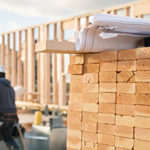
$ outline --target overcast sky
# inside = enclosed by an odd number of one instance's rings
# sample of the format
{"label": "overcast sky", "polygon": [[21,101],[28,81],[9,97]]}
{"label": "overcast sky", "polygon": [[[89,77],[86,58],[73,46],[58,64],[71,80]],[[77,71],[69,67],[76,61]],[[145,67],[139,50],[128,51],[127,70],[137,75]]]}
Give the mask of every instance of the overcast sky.
{"label": "overcast sky", "polygon": [[1,19],[0,26],[0,32],[2,32],[7,31],[26,26],[47,22],[53,20],[57,20],[57,19],[69,17],[96,10],[101,9],[107,8],[113,6],[130,2],[136,1],[138,0],[0,0],[0,21]]}

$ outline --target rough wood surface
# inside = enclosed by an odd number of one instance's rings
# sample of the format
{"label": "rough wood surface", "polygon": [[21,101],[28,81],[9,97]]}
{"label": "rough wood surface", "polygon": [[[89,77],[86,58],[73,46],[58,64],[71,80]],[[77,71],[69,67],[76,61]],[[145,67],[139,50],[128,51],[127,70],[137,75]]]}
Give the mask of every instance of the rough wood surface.
{"label": "rough wood surface", "polygon": [[[68,110],[78,112],[76,116],[78,118],[80,118],[76,124],[68,127],[69,128],[76,126],[75,132],[81,132],[81,138],[70,142],[72,143],[67,146],[69,150],[73,148],[74,144],[78,141],[80,145],[80,150],[86,150],[84,149],[95,150],[107,150],[105,149],[114,150],[129,150],[133,149],[138,150],[149,150],[150,140],[149,131],[150,133],[150,77],[150,64],[149,66],[150,58],[150,48],[139,48],[137,49],[108,52],[109,54],[111,53],[113,57],[102,57],[104,52],[96,54],[84,54],[84,63],[80,64],[73,63],[74,67],[79,65],[83,65],[84,69],[81,75],[75,74],[70,71],[71,75],[70,106]],[[76,54],[77,55],[73,55],[73,60],[81,58],[80,55]],[[72,120],[68,117],[68,123]],[[81,127],[77,127],[78,124]]]}

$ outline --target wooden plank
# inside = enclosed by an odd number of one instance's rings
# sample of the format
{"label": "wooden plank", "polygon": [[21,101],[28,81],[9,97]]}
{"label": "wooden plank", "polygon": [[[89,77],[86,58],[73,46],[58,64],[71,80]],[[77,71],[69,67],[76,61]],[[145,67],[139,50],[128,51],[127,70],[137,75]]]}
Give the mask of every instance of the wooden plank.
{"label": "wooden plank", "polygon": [[70,20],[72,21],[64,21],[63,24],[63,30],[72,29],[74,28],[74,20]]}
{"label": "wooden plank", "polygon": [[[39,90],[37,91],[40,91],[40,104],[46,104],[45,97],[45,81],[44,83],[45,79],[44,73],[45,75],[44,70],[45,72],[45,59],[44,54],[40,53],[39,54],[38,58],[39,60],[39,64],[38,62],[39,68],[39,73],[38,71],[39,77]],[[44,26],[40,26],[39,30],[40,34],[40,38],[39,41],[42,42],[44,40],[46,40],[46,35],[44,30]]]}
{"label": "wooden plank", "polygon": [[113,10],[113,14],[116,15],[117,15],[117,10],[115,10],[117,9]]}
{"label": "wooden plank", "polygon": [[[17,85],[22,86],[23,84],[23,69],[22,54],[23,50],[22,47],[23,49],[22,45],[22,41],[21,43],[22,39],[22,31],[19,31],[19,38],[18,36],[19,40],[19,44],[18,42],[19,47],[17,55]],[[19,96],[18,98],[17,96],[17,99],[22,101],[23,100],[23,96]]]}
{"label": "wooden plank", "polygon": [[85,16],[87,17],[84,19],[86,19],[85,26],[88,27],[89,25],[89,16]]}
{"label": "wooden plank", "polygon": [[[37,55],[37,92],[40,93],[40,53],[35,54]],[[37,98],[37,102],[40,103],[40,96],[38,100]]]}
{"label": "wooden plank", "polygon": [[11,69],[12,75],[12,85],[15,86],[16,86],[16,83],[17,79],[16,81],[17,77],[17,63],[16,65],[17,61],[16,58],[17,60],[16,51],[16,35],[14,31],[13,33],[13,46],[11,60],[12,58],[12,65]]}
{"label": "wooden plank", "polygon": [[[64,73],[64,54],[60,54],[60,66],[59,64],[60,67],[60,71],[59,82],[58,86],[59,84],[59,91],[58,89],[59,93],[58,97],[59,99],[58,100],[58,104],[59,106],[66,105],[66,89],[65,76],[63,75]],[[59,28],[60,35],[59,33],[60,39],[58,40],[63,41],[64,41],[64,35],[63,24],[64,23],[60,22],[60,30]]]}
{"label": "wooden plank", "polygon": [[[35,54],[37,55],[37,90],[39,94],[40,92],[40,86],[41,88],[40,83],[40,53]],[[38,27],[38,42],[40,42],[40,27]],[[39,99],[36,100],[40,103],[40,96]]]}
{"label": "wooden plank", "polygon": [[6,55],[6,78],[9,80],[11,80],[11,69],[10,62],[11,64],[10,60],[11,62],[10,55],[10,34],[7,34],[7,42]]}
{"label": "wooden plank", "polygon": [[21,56],[22,50],[21,37],[22,33],[21,35],[21,31],[19,31],[19,48],[17,62],[17,79],[18,79],[17,83],[18,85],[22,85],[23,83],[23,78],[22,74],[23,70],[22,67],[22,63],[21,59],[22,55]]}
{"label": "wooden plank", "polygon": [[[41,104],[29,102],[26,102],[16,101],[17,108],[24,108],[32,110],[38,109],[36,110],[44,110],[45,108],[45,104]],[[67,111],[68,111],[68,106],[63,106],[59,107],[58,105],[54,105],[50,104],[49,106],[48,104],[48,109],[51,111],[55,109],[56,111],[58,109],[62,111],[60,112]]]}
{"label": "wooden plank", "polygon": [[[50,92],[51,94],[50,87],[50,79],[51,75],[50,68],[51,67],[50,60],[50,54],[45,54],[45,66],[44,64],[45,70],[45,90],[46,104],[50,104]],[[46,26],[46,32],[45,30],[46,34],[46,40],[50,39],[49,38],[49,26]]]}
{"label": "wooden plank", "polygon": [[1,57],[0,62],[2,66],[5,66],[5,38],[3,34],[1,37],[2,38],[1,49]]}
{"label": "wooden plank", "polygon": [[38,40],[36,41],[40,42],[40,37],[41,39],[40,32],[40,27],[38,27]]}
{"label": "wooden plank", "polygon": [[45,100],[46,104],[50,104],[50,54],[43,54],[45,55],[44,58],[45,59],[44,68],[45,71],[44,72],[45,82],[44,80],[45,92]]}
{"label": "wooden plank", "polygon": [[80,18],[76,18],[75,21],[75,28],[78,32],[81,28],[80,23]]}
{"label": "wooden plank", "polygon": [[64,71],[64,55],[62,54],[60,54],[60,72],[59,87],[59,97],[58,95],[59,99],[58,105],[61,106],[66,105],[66,85]]}
{"label": "wooden plank", "polygon": [[40,65],[39,63],[40,67],[39,65],[40,73],[39,79],[40,77],[39,81],[40,79],[40,85],[39,83],[40,87],[40,104],[46,104],[45,99],[45,84],[44,80],[45,82],[44,73],[45,69],[44,68],[44,61],[45,63],[44,59],[45,61],[44,54],[40,53],[39,55],[40,59]]}
{"label": "wooden plank", "polygon": [[131,11],[130,13],[130,7],[128,7],[124,10],[126,10],[125,14],[126,12],[126,16],[130,16],[131,14],[130,15]]}
{"label": "wooden plank", "polygon": [[53,53],[67,53],[71,54],[84,53],[88,53],[86,52],[80,52],[79,50],[79,52],[75,50],[75,44],[74,42],[60,41],[43,41],[38,43],[37,43],[35,47],[36,52]]}
{"label": "wooden plank", "polygon": [[112,11],[108,11],[105,13],[110,14],[111,14]]}
{"label": "wooden plank", "polygon": [[[28,78],[28,85],[27,90],[28,88],[28,92],[35,92],[35,57],[34,42],[34,29],[28,29],[27,32],[28,37],[27,40],[28,44],[27,42],[28,48],[28,66],[27,64],[28,70],[28,74],[27,72]],[[28,101],[33,101],[33,100],[31,95],[28,95]]]}
{"label": "wooden plank", "polygon": [[54,41],[55,41],[59,40],[57,38],[57,24],[55,22],[54,27]]}
{"label": "wooden plank", "polygon": [[53,74],[53,102],[54,104],[58,104],[58,86],[57,73],[57,54],[53,54],[52,56],[53,58],[52,62]]}
{"label": "wooden plank", "polygon": [[[52,54],[52,62],[53,76],[53,104],[58,104],[58,86],[57,71],[57,54]],[[54,40],[57,40],[57,27],[55,23],[54,26]]]}
{"label": "wooden plank", "polygon": [[49,40],[49,25],[46,25],[46,40]]}
{"label": "wooden plank", "polygon": [[150,8],[149,10],[150,1],[146,1],[142,0],[144,1],[139,1],[139,3],[134,3],[133,8],[133,14],[134,16],[138,16],[148,14],[150,14]]}
{"label": "wooden plank", "polygon": [[[24,58],[25,56],[24,65],[24,86],[27,92],[28,90],[28,42],[27,44],[28,40],[27,37],[28,39],[27,30],[25,30],[25,44],[24,42],[25,46],[25,52],[24,56],[25,54]],[[27,101],[27,93],[25,93],[24,97],[24,101]]]}
{"label": "wooden plank", "polygon": [[[39,68],[40,72],[39,70],[39,78],[40,94],[40,103],[43,104],[49,104],[50,102],[50,54],[45,54],[47,53],[41,54],[40,52],[39,56],[40,62],[39,66],[40,64]],[[40,29],[40,41],[47,40],[48,36],[48,34],[49,34],[47,29],[49,29],[45,26],[41,26]]]}

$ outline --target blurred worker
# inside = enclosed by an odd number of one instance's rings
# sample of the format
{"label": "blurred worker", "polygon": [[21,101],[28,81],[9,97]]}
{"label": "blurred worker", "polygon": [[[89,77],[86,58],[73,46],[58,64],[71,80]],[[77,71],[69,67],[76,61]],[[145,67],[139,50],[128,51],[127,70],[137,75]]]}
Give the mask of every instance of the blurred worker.
{"label": "blurred worker", "polygon": [[16,107],[15,102],[15,92],[11,85],[10,80],[9,82],[6,78],[5,80],[5,68],[2,66],[0,66],[0,132],[2,140],[5,142],[8,148],[8,149],[15,150],[19,150],[18,146],[17,145],[12,136],[13,132],[12,134],[14,128],[14,124],[18,122]]}

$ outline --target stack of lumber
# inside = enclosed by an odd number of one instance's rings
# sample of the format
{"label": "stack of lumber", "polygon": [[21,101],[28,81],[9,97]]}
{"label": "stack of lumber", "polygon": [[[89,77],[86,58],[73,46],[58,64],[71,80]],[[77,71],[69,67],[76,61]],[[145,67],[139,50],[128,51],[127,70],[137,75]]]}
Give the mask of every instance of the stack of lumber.
{"label": "stack of lumber", "polygon": [[70,97],[68,113],[68,123],[67,150],[137,150],[150,150],[150,48],[138,48],[138,49],[114,51],[108,51],[92,54],[85,54],[71,55],[70,60],[70,64],[68,69],[71,76]]}

